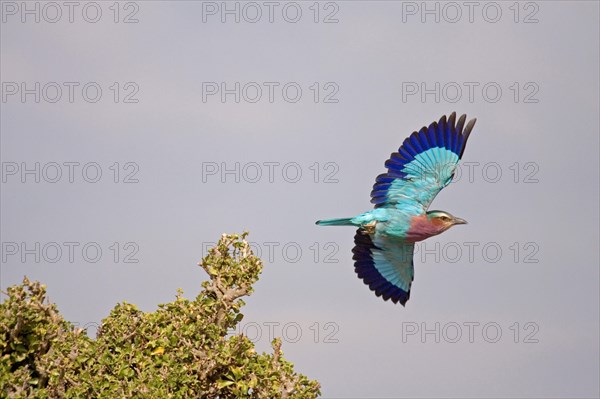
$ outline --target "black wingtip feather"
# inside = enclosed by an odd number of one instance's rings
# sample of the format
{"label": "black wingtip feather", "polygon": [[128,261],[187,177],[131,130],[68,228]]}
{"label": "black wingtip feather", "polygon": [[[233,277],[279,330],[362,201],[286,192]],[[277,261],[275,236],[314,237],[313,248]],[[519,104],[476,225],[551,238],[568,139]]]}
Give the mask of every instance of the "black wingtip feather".
{"label": "black wingtip feather", "polygon": [[476,118],[474,118],[469,121],[462,134],[464,138],[463,144],[462,145],[462,149],[460,153],[459,158],[462,158],[462,156],[466,148],[466,145],[469,137],[476,122]]}
{"label": "black wingtip feather", "polygon": [[465,143],[471,133],[472,130],[476,122],[476,118],[472,118],[468,123],[463,133],[463,134],[465,137]]}
{"label": "black wingtip feather", "polygon": [[459,133],[457,134],[462,134],[463,129],[466,119],[466,114],[463,114],[459,119],[457,124],[456,127],[456,131]]}
{"label": "black wingtip feather", "polygon": [[448,124],[453,128],[451,129],[455,129],[456,112],[452,112],[452,113],[448,119]]}

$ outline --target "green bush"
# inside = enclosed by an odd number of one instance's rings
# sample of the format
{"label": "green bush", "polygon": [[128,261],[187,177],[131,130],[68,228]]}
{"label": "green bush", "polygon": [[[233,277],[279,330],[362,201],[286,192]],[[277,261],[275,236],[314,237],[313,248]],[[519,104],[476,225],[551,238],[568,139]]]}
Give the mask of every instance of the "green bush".
{"label": "green bush", "polygon": [[293,365],[282,357],[280,339],[273,340],[273,354],[257,354],[251,341],[242,335],[227,336],[242,318],[243,295],[250,295],[262,269],[262,261],[253,255],[245,239],[245,235],[223,235],[217,244],[199,264],[211,279],[202,283],[203,291],[193,300],[184,299],[180,290],[174,302],[160,305],[154,313],[144,313],[129,303],[118,304],[102,322],[95,340],[62,318],[54,304],[46,303],[46,286],[24,278],[23,284],[7,288],[7,297],[0,305],[0,393],[5,398],[220,398],[316,398],[320,393],[319,383],[293,371]]}

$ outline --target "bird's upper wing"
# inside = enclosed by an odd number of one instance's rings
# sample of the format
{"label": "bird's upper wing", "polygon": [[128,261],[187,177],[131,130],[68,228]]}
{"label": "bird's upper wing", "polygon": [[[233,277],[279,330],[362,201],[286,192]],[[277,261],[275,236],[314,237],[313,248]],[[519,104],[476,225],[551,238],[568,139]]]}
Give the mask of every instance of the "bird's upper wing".
{"label": "bird's upper wing", "polygon": [[452,180],[456,166],[463,154],[467,141],[477,119],[471,119],[464,128],[466,115],[462,115],[456,124],[456,113],[452,113],[448,119],[443,115],[439,121],[433,123],[408,137],[396,153],[392,153],[385,165],[388,169],[387,173],[378,176],[371,192],[371,202],[377,207],[395,207],[399,209],[413,208],[420,213],[425,212],[437,194]]}
{"label": "bird's upper wing", "polygon": [[356,245],[353,250],[355,263],[355,272],[369,287],[377,296],[381,296],[386,302],[389,298],[395,303],[399,302],[404,306],[410,296],[410,288],[414,277],[413,256],[414,243],[407,243],[378,234],[374,232],[370,234],[362,228],[357,230],[354,240]]}

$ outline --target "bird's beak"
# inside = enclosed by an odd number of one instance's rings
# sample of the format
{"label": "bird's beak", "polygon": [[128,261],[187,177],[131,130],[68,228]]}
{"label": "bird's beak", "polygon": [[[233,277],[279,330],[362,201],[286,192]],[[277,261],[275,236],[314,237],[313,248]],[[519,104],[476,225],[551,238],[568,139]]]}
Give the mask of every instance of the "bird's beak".
{"label": "bird's beak", "polygon": [[454,220],[454,224],[468,224],[466,220],[459,218],[455,217]]}

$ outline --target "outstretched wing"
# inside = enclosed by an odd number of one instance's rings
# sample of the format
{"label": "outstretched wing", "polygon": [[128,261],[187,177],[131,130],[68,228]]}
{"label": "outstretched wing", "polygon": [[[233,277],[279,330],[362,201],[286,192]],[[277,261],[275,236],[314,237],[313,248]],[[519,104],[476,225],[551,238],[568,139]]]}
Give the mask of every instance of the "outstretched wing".
{"label": "outstretched wing", "polygon": [[399,302],[404,306],[410,296],[410,288],[414,277],[413,256],[414,243],[406,243],[381,236],[376,233],[369,234],[365,229],[358,229],[354,238],[355,246],[353,250],[355,263],[355,272],[376,295],[382,297],[386,302],[389,298],[395,303]]}
{"label": "outstretched wing", "polygon": [[462,115],[456,124],[456,113],[452,113],[447,121],[446,116],[442,116],[439,122],[435,122],[408,137],[396,153],[392,153],[390,159],[386,161],[385,165],[388,169],[387,173],[379,175],[371,193],[371,201],[376,207],[395,207],[401,209],[413,208],[420,213],[425,212],[437,194],[452,180],[456,166],[461,158],[470,134],[477,119],[470,120],[465,128],[466,115]]}

